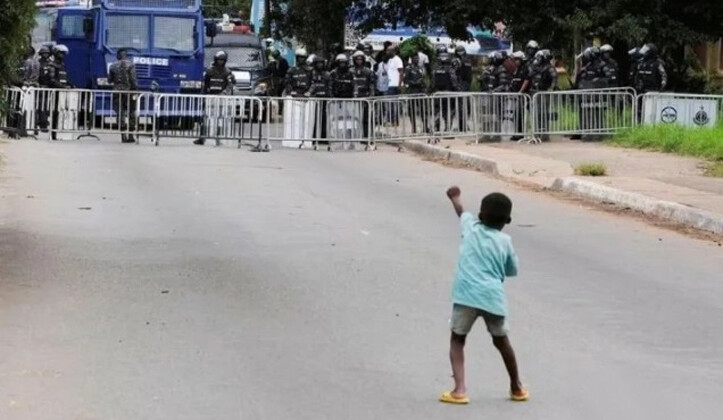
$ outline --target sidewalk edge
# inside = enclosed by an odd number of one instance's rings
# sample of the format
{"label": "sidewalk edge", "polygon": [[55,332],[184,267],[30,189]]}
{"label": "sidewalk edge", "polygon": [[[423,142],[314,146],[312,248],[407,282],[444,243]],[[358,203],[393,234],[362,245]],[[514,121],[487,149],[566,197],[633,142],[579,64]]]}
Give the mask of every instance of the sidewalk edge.
{"label": "sidewalk edge", "polygon": [[[610,187],[594,182],[571,177],[559,177],[554,180],[549,189],[603,202],[631,208],[632,209],[657,218],[717,234],[723,234],[723,215],[673,202],[654,198],[637,193],[622,190]],[[417,141],[406,141],[403,146],[412,152],[425,156],[440,158],[455,164],[459,164],[500,177],[497,161],[486,159],[473,154],[451,150]],[[515,177],[503,177],[503,179],[518,181]]]}

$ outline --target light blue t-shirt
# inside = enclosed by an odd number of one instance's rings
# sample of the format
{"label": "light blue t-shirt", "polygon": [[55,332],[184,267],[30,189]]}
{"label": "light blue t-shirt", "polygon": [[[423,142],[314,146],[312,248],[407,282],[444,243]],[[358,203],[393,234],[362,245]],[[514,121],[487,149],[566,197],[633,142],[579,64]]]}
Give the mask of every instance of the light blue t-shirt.
{"label": "light blue t-shirt", "polygon": [[452,299],[454,303],[481,309],[496,315],[507,316],[507,301],[503,285],[504,278],[517,275],[518,261],[509,236],[501,231],[487,227],[481,223],[477,217],[465,212],[461,216],[462,238],[460,248],[460,253],[452,289]]}

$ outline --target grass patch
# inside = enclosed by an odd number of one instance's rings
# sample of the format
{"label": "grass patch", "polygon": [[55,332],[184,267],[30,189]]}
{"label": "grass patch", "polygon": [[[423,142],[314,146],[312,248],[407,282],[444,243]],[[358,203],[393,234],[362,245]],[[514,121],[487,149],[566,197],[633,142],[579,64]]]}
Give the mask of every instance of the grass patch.
{"label": "grass patch", "polygon": [[608,141],[619,146],[658,151],[708,159],[717,162],[723,162],[723,124],[719,124],[716,128],[708,129],[703,129],[673,125],[665,125],[661,124],[653,126],[642,126],[620,132]]}
{"label": "grass patch", "polygon": [[603,176],[607,175],[607,166],[603,163],[580,163],[575,169],[575,174],[582,176]]}

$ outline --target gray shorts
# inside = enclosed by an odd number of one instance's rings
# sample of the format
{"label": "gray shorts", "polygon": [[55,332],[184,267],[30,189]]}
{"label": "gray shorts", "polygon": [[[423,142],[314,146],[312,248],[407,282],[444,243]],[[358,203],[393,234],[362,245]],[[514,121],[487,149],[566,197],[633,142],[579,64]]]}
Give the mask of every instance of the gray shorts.
{"label": "gray shorts", "polygon": [[450,327],[452,332],[458,335],[467,335],[470,331],[474,323],[478,317],[482,317],[490,334],[494,337],[505,337],[509,332],[506,325],[505,317],[498,315],[492,314],[484,310],[463,305],[458,304],[454,304],[452,316],[450,322]]}

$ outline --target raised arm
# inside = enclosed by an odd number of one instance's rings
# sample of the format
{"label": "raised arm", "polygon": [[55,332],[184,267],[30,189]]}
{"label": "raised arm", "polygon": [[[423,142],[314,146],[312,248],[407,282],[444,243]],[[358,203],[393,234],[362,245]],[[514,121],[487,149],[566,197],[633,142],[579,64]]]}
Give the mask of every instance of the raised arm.
{"label": "raised arm", "polygon": [[458,217],[460,217],[464,211],[463,206],[460,199],[461,193],[460,189],[456,186],[451,186],[453,187],[448,188],[446,193],[451,202]]}

